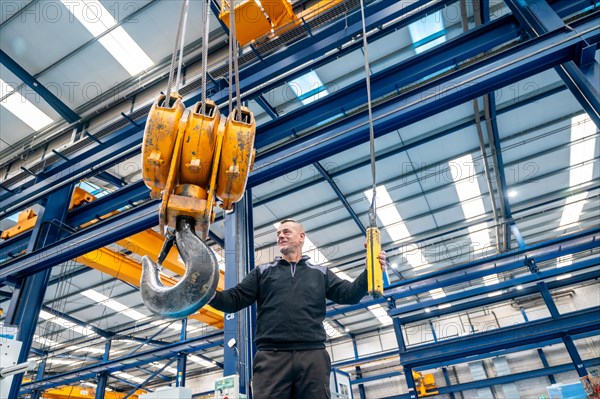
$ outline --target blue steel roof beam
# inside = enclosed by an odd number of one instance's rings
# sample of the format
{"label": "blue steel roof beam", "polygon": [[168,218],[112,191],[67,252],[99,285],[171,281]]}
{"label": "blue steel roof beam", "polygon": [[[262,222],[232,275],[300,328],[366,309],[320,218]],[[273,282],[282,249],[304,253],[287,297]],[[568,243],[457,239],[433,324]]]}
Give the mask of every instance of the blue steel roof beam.
{"label": "blue steel roof beam", "polygon": [[106,171],[103,171],[98,174],[93,177],[95,177],[116,187],[123,187],[127,185],[127,184],[123,179],[116,176]]}
{"label": "blue steel roof beam", "polygon": [[95,146],[72,157],[70,161],[60,161],[38,174],[38,180],[32,185],[25,188],[17,194],[0,196],[0,202],[4,205],[0,213],[0,218],[5,217],[18,210],[32,204],[58,189],[66,185],[86,177],[92,176],[112,165],[139,154],[141,147],[143,131],[135,127],[129,127],[123,131],[128,132],[106,141],[100,146]]}
{"label": "blue steel roof beam", "polygon": [[[384,149],[377,155],[377,159],[380,160],[395,156],[400,153],[433,140],[437,139],[456,132],[466,128],[472,126],[474,119],[470,119],[443,131],[433,136],[414,141],[408,145],[390,149]],[[498,114],[502,114],[532,103],[534,103],[548,97],[566,90],[563,84],[546,92],[533,95],[520,102],[509,105],[498,110]],[[359,169],[370,164],[370,159],[366,159],[356,163],[349,167],[342,170],[338,170],[333,176]],[[286,191],[273,196],[262,199],[259,201],[254,202],[254,206],[259,206],[278,199],[290,193]],[[319,183],[321,179],[313,179],[294,186],[293,190],[298,191],[305,189]],[[217,220],[222,219],[219,216]]]}
{"label": "blue steel roof beam", "polygon": [[[331,363],[333,367],[341,368],[354,365],[355,364],[367,363],[390,357],[398,357],[399,355],[397,348],[372,355],[362,356],[356,359],[351,359],[334,362]],[[426,370],[434,367],[438,368],[451,366],[461,362],[461,359],[444,362],[432,363],[425,366],[415,367],[414,370]],[[501,353],[506,354],[518,352],[526,350],[538,348],[540,346],[534,343],[517,348],[508,348]],[[595,336],[595,332],[588,332],[572,336],[575,340],[587,338]],[[487,358],[494,355],[488,354],[484,354],[471,357],[468,359],[479,360]],[[543,345],[548,345],[557,344],[563,341],[559,338],[547,341]]]}
{"label": "blue steel roof beam", "polygon": [[[498,87],[520,79],[524,76],[528,76],[548,66],[539,60],[542,60],[547,63],[555,63],[572,55],[573,49],[579,40],[578,34],[562,31],[531,41],[527,44],[519,46],[516,51],[511,52],[513,57],[507,65],[503,65],[502,58],[495,57],[484,63],[484,67],[478,68],[468,68],[451,75],[452,79],[458,79],[466,76],[466,83],[476,82],[481,91],[489,90],[488,84],[493,80]],[[411,107],[407,110],[409,103],[401,112],[397,112],[396,107],[383,108],[381,113],[377,108],[378,115],[386,112],[400,114],[400,119],[408,115],[407,120],[415,121],[421,118],[423,112],[433,114],[437,112],[437,108],[428,111],[429,102],[422,104],[417,104],[423,106],[415,110]],[[365,140],[366,134],[360,134],[345,135],[341,143],[328,143],[328,151],[332,153],[342,150],[348,141],[347,148]],[[250,177],[250,184],[260,182],[261,179],[270,179],[276,171],[272,169],[265,174],[266,167],[254,169]],[[442,108],[450,105],[446,101],[435,101],[438,93],[427,94],[431,87],[426,87],[414,95],[421,100],[422,95],[428,100],[434,100],[437,107]],[[578,23],[574,23],[574,27],[580,32],[586,31],[598,21],[593,15]],[[453,95],[453,100],[457,102],[471,98],[479,94],[472,91],[463,90]],[[328,155],[322,152],[319,147],[313,144],[297,152],[310,151],[317,157],[319,152],[322,158]],[[289,170],[282,168],[276,172],[280,175],[294,169],[294,161],[284,164]],[[586,33],[587,39],[593,41],[594,35]],[[330,132],[329,136],[339,134],[339,129]],[[313,142],[319,137],[307,140]],[[461,85],[456,85],[451,88],[455,89]],[[354,125],[353,120],[350,120],[349,124]],[[396,121],[393,128],[398,128]],[[292,158],[298,158],[295,153]],[[269,158],[263,164],[268,164]],[[522,58],[516,60],[517,56]],[[499,72],[504,72],[499,76]],[[340,137],[335,137],[339,141]]]}
{"label": "blue steel roof beam", "polygon": [[0,243],[0,265],[4,262],[9,260],[22,254],[27,248],[29,241],[31,237],[31,231],[27,231]]}
{"label": "blue steel roof beam", "polygon": [[193,353],[202,350],[223,345],[222,335],[222,331],[218,331],[204,336],[191,338],[185,341],[181,341],[161,347],[157,347],[146,351],[137,353],[129,356],[112,359],[102,364],[86,366],[75,370],[47,377],[40,381],[32,382],[23,384],[20,394],[25,395],[36,389],[46,389],[79,381],[81,379],[95,378],[96,373],[120,371],[146,365],[151,362],[176,357],[179,352]]}
{"label": "blue steel roof beam", "polygon": [[120,209],[124,207],[149,198],[150,191],[145,185],[142,179],[120,189],[74,209],[69,212],[67,216],[67,223],[71,226],[76,228],[87,222],[97,219],[113,211]]}
{"label": "blue steel roof beam", "polygon": [[344,195],[335,182],[329,174],[323,167],[319,162],[316,162],[313,164],[319,173],[327,182],[351,217],[352,218],[363,235],[366,235],[366,230],[356,213],[349,203]]}
{"label": "blue steel roof beam", "polygon": [[[466,383],[455,384],[450,386],[436,387],[437,395],[449,395],[454,393],[501,385],[535,378],[544,377],[548,375],[568,372],[573,371],[573,364],[569,363],[560,365],[502,376],[483,379]],[[595,358],[582,362],[585,368],[595,367],[600,365],[600,358]],[[414,394],[407,393],[398,395],[384,397],[383,399],[414,399]],[[352,380],[351,384],[358,384],[362,380]],[[372,376],[369,380],[378,380],[377,376]],[[380,378],[386,378],[385,374]]]}
{"label": "blue steel roof beam", "polygon": [[511,248],[511,231],[516,230],[518,236],[522,237],[515,222],[511,220],[512,214],[509,201],[508,200],[506,179],[497,119],[496,101],[494,91],[488,93],[483,97],[484,105],[484,110],[486,118],[486,124],[488,127],[488,139],[493,159],[493,164],[496,171],[496,181],[503,218],[502,223],[504,224],[501,229],[503,250],[507,250]]}
{"label": "blue steel roof beam", "polygon": [[0,271],[0,284],[9,276],[15,277],[29,275],[56,265],[129,236],[135,232],[139,232],[146,229],[154,227],[157,223],[156,217],[158,208],[158,202],[149,202],[136,207],[135,212],[125,212],[120,217],[97,223],[88,229],[77,232],[66,238],[47,246],[42,249],[33,251],[5,264]]}
{"label": "blue steel roof beam", "polygon": [[81,117],[72,110],[29,73],[7,54],[2,50],[0,50],[0,63],[1,63],[28,86],[38,94],[63,118],[69,123],[77,122]]}
{"label": "blue steel roof beam", "polygon": [[[132,147],[140,145],[143,136],[142,132],[144,125],[140,123],[140,130],[128,127],[111,134],[110,139],[106,139],[106,145],[120,144],[111,147],[111,151],[98,150],[97,146],[88,147],[76,153],[71,162],[59,162],[50,166],[41,176],[41,180],[32,187],[33,181],[11,189],[19,194],[0,196],[0,200],[7,208],[0,211],[0,218],[7,214],[9,204],[13,208],[24,207],[38,200],[40,196],[60,187],[60,185],[91,175],[104,165],[98,159],[110,159],[122,152],[132,156],[139,153],[139,147],[132,151]],[[421,1],[400,10],[396,10],[401,4],[393,4],[393,8],[382,8],[382,1],[366,9],[367,14],[373,13],[374,18],[383,17],[395,9],[398,15],[391,13],[391,17],[401,16],[405,13],[414,11],[412,6],[419,6],[427,2]],[[291,64],[296,58],[302,46],[298,45],[289,47],[275,55],[280,62],[282,70],[287,70]],[[337,24],[323,31],[323,38],[331,38],[334,33],[340,38],[340,42],[336,43],[336,47],[348,41],[356,32],[344,29],[336,30]],[[241,72],[248,70],[248,74],[251,78],[265,66],[261,65],[244,68]],[[241,81],[242,92],[248,91],[257,81]],[[422,8],[414,16],[418,18],[429,11],[429,8]],[[563,0],[570,4],[584,4],[583,0],[574,1]],[[103,151],[103,158],[97,158],[94,154]],[[281,70],[271,72],[273,77],[281,74]],[[325,63],[331,57],[323,57],[319,62]],[[347,37],[340,37],[339,32],[348,32]],[[379,31],[376,35],[385,33],[388,29]],[[558,2],[552,6],[562,5],[564,2]],[[393,24],[388,28],[393,29],[397,25]],[[56,180],[51,178],[56,175],[60,178]],[[187,102],[195,102],[194,97]],[[436,7],[445,4],[440,2]],[[342,54],[337,52],[336,57]],[[310,67],[316,67],[315,63]],[[67,174],[65,170],[71,171]],[[265,78],[265,82],[269,79]]]}
{"label": "blue steel roof beam", "polygon": [[[450,294],[443,298],[426,300],[412,305],[402,306],[396,308],[388,311],[388,316],[399,316],[404,321],[403,315],[413,312],[437,307],[440,304],[457,302],[498,291],[505,290],[509,290],[500,295],[487,298],[490,302],[484,304],[488,304],[500,301],[504,299],[510,299],[530,294],[533,292],[515,289],[519,285],[541,281],[568,273],[582,270],[599,265],[600,259],[590,259],[574,263],[564,268],[555,268],[531,275],[515,278],[492,285],[471,289],[456,293]],[[464,304],[467,309],[477,306],[483,306],[480,301],[476,306],[472,302],[476,302],[476,298]],[[600,270],[590,275],[586,273],[586,278],[591,279],[600,278]],[[569,278],[568,281],[560,280],[568,284],[573,284]],[[535,293],[540,291],[535,287],[531,287]],[[432,315],[426,314],[426,319],[432,317]],[[453,306],[451,310],[455,312],[457,308]]]}
{"label": "blue steel roof beam", "polygon": [[95,333],[105,338],[109,338],[115,335],[115,334],[84,322],[72,316],[54,309],[43,304],[41,309],[56,316],[66,320],[72,323],[91,330]]}
{"label": "blue steel roof beam", "polygon": [[266,100],[263,95],[260,95],[253,99],[257,102],[257,103],[272,119],[276,119],[278,116],[278,114],[275,108],[270,105]]}
{"label": "blue steel roof beam", "polygon": [[[439,46],[403,61],[371,76],[371,86],[372,98],[379,98],[421,79],[446,68],[456,66],[457,62],[468,59],[518,37],[518,27],[513,17],[509,15],[452,39]],[[294,133],[311,127],[321,121],[342,114],[347,110],[363,105],[366,101],[366,87],[363,79],[351,85],[336,91],[306,106],[297,109],[259,127],[256,142],[257,148],[261,148],[287,137],[293,137]]]}
{"label": "blue steel roof beam", "polygon": [[[381,136],[463,103],[477,97],[565,62],[574,58],[582,39],[595,44],[600,38],[600,32],[595,28],[600,21],[599,13],[595,13],[575,23],[573,27],[578,33],[565,28],[529,41],[504,52],[449,74],[429,84],[411,91],[374,107],[373,112],[376,136]],[[366,112],[362,112],[319,130],[308,137],[258,159],[250,176],[248,184],[252,186],[263,183],[272,179],[368,141],[368,117]]]}
{"label": "blue steel roof beam", "polygon": [[[320,61],[315,60],[328,52],[346,44],[362,32],[362,24],[359,9],[353,12],[313,32],[313,35],[287,46],[285,50],[247,67],[240,70],[241,88],[245,100],[254,98],[249,89],[260,87],[262,92],[267,91],[281,84],[280,80],[267,84],[272,78],[312,61],[308,67],[295,70],[293,75],[286,76],[286,79],[306,73],[306,68],[313,68],[324,63],[362,46],[360,40],[329,57],[323,57]],[[455,0],[439,0],[432,2],[428,0],[418,0],[410,3],[400,2],[375,2],[368,4],[365,8],[366,31],[393,22],[375,35],[384,34],[421,18],[428,13],[441,9]],[[225,102],[228,97],[228,92],[225,88],[210,97],[218,104]],[[199,92],[195,92],[194,97],[199,96]]]}
{"label": "blue steel roof beam", "polygon": [[495,330],[471,334],[467,336],[441,341],[435,344],[427,344],[412,348],[408,348],[402,355],[402,364],[414,367],[476,355],[509,348],[515,348],[529,344],[560,338],[565,334],[577,334],[600,330],[600,318],[597,317],[600,307],[594,307],[579,311],[573,312],[561,315],[559,319],[546,318],[513,326],[500,328]]}
{"label": "blue steel roof beam", "polygon": [[[600,243],[597,236],[600,232],[600,228],[595,228],[584,232],[562,237],[526,247],[525,249],[514,250],[441,270],[432,272],[392,284],[385,291],[384,296],[392,296],[397,299],[427,292],[433,284],[453,285],[489,274],[509,270],[526,266],[527,259],[533,258],[537,263],[551,259],[555,259],[562,256],[587,250],[598,247]],[[329,304],[326,316],[330,317],[364,308],[377,303],[385,303],[385,297],[377,300],[363,299],[359,304],[340,307]],[[465,271],[470,271],[466,275]]]}
{"label": "blue steel roof beam", "polygon": [[[600,82],[595,79],[588,79],[598,75],[600,67],[596,61],[592,60],[590,65],[586,66],[586,70],[593,71],[591,75],[584,73],[572,59],[554,68],[583,108],[598,127],[600,127]],[[507,5],[519,21],[521,25],[528,33],[531,37],[538,37],[553,31],[564,28],[565,24],[561,18],[545,0],[506,0]]]}

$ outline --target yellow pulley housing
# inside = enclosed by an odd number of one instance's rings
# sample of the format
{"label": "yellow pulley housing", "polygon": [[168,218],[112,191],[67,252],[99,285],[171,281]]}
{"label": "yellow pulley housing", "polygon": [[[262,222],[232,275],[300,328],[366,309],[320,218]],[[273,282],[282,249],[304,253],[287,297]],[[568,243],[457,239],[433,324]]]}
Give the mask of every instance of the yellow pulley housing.
{"label": "yellow pulley housing", "polygon": [[198,102],[193,106],[189,115],[188,120],[183,139],[183,150],[181,155],[180,174],[180,181],[202,187],[205,189],[208,187],[216,144],[216,131],[221,117],[219,109],[214,102],[210,100],[206,100],[204,110],[202,110],[202,102]]}
{"label": "yellow pulley housing", "polygon": [[217,177],[216,193],[217,197],[221,200],[223,209],[227,210],[231,210],[234,203],[239,201],[243,196],[248,177],[253,165],[255,155],[254,144],[256,125],[254,117],[248,108],[242,106],[240,110],[241,116],[237,117],[238,110],[236,109],[229,115],[226,121]]}
{"label": "yellow pulley housing", "polygon": [[164,104],[166,96],[162,94],[156,99],[151,108],[147,118],[142,146],[142,173],[145,185],[151,190],[150,198],[157,199],[161,199],[161,191],[165,189],[172,158],[180,120],[185,110],[181,97],[178,93],[171,93],[168,104]]}

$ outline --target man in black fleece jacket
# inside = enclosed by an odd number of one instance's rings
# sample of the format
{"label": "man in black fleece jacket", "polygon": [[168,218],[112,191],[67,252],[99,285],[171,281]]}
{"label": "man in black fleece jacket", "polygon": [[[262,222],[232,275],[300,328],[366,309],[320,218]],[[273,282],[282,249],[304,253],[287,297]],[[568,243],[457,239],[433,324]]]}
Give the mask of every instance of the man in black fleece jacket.
{"label": "man in black fleece jacket", "polygon": [[[231,314],[257,302],[257,312],[255,340],[258,350],[254,358],[252,386],[254,399],[314,399],[329,398],[330,359],[325,347],[326,334],[323,324],[326,312],[326,299],[342,304],[357,304],[367,292],[367,273],[365,269],[352,283],[339,278],[325,266],[310,263],[308,256],[301,256],[305,235],[303,225],[291,219],[281,221],[277,234],[277,242],[282,256],[269,263],[258,266],[233,288],[217,292],[209,304],[215,308]],[[384,267],[386,256],[383,250],[379,255],[380,264]]]}

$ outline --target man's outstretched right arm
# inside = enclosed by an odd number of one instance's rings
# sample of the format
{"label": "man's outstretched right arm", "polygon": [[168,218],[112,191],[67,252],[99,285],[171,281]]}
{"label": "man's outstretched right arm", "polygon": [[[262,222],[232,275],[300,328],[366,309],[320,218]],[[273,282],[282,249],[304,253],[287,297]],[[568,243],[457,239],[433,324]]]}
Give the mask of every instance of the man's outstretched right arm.
{"label": "man's outstretched right arm", "polygon": [[229,313],[233,313],[253,304],[257,300],[260,272],[258,268],[256,268],[247,275],[242,281],[232,288],[221,291],[216,291],[214,296],[208,304],[216,309]]}

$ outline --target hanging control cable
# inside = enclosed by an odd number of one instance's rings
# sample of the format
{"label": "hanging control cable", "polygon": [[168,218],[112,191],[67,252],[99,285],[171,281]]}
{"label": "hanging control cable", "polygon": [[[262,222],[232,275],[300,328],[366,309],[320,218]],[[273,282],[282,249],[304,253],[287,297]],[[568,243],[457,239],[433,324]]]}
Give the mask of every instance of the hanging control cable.
{"label": "hanging control cable", "polygon": [[383,295],[383,274],[378,258],[381,251],[381,242],[379,229],[377,228],[376,205],[377,190],[376,181],[375,134],[374,134],[370,80],[370,72],[368,52],[368,44],[366,34],[366,26],[364,10],[364,1],[360,0],[361,12],[363,49],[364,57],[365,77],[367,93],[367,101],[369,125],[370,151],[370,158],[372,185],[372,198],[370,207],[368,212],[369,218],[369,226],[367,229],[367,256],[368,290],[375,299]]}

